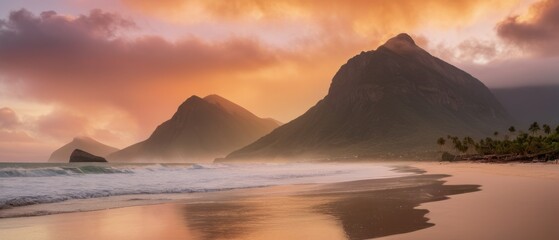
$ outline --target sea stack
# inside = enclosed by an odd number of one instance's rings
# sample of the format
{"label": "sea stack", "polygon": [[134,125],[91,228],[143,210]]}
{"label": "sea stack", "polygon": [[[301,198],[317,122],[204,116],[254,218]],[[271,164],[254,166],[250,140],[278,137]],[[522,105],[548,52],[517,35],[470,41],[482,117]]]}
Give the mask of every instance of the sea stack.
{"label": "sea stack", "polygon": [[482,137],[507,126],[512,122],[508,114],[484,84],[466,72],[433,56],[418,46],[408,34],[402,33],[392,38],[375,50],[364,52],[352,58],[340,68],[333,78],[327,95],[300,117],[283,125],[255,142],[228,155],[225,160],[268,159],[283,158],[287,159],[302,158],[306,159],[389,158],[423,156],[436,152],[437,148],[435,142],[438,137],[449,135]]}
{"label": "sea stack", "polygon": [[70,163],[87,162],[107,162],[107,160],[105,158],[94,155],[79,149],[76,149],[71,153],[69,161]]}

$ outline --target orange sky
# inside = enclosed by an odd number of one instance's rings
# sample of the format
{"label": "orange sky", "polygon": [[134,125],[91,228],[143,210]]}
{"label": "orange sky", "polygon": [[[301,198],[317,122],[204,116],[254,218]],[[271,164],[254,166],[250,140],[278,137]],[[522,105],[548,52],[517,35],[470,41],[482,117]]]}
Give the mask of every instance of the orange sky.
{"label": "orange sky", "polygon": [[0,2],[0,161],[46,160],[50,152],[78,135],[88,135],[110,145],[124,147],[146,138],[157,125],[171,116],[179,104],[191,95],[203,96],[216,93],[237,103],[262,117],[271,117],[286,122],[300,115],[325,95],[331,79],[340,66],[359,52],[374,49],[390,37],[401,32],[410,33],[420,45],[435,55],[468,71],[492,88],[536,84],[559,84],[557,68],[559,49],[559,0],[455,0],[429,0],[323,1],[281,0],[183,1],[179,0],[143,1],[128,0],[114,1],[55,0],[48,3],[38,0]]}

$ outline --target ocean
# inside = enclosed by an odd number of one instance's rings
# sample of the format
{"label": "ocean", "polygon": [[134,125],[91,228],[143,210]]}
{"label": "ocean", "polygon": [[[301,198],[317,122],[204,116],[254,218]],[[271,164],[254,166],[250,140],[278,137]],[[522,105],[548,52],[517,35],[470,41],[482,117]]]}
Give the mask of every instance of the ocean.
{"label": "ocean", "polygon": [[0,211],[4,209],[44,203],[52,203],[75,199],[86,199],[125,195],[186,193],[220,191],[236,189],[295,184],[305,184],[338,182],[395,177],[409,174],[394,171],[391,167],[373,164],[309,163],[246,164],[129,164],[85,163],[60,164],[50,163],[0,163]]}

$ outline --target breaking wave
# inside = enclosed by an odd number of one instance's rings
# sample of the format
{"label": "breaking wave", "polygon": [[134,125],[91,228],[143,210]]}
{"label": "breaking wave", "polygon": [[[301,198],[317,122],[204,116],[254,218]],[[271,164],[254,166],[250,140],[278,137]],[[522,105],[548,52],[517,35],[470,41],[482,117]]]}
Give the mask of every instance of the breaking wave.
{"label": "breaking wave", "polygon": [[405,174],[392,171],[389,167],[367,164],[314,164],[294,163],[292,164],[166,164],[129,165],[103,164],[58,164],[54,165],[38,164],[24,164],[0,165],[0,209],[24,206],[35,204],[59,202],[74,199],[86,199],[122,195],[184,193],[218,191],[246,188],[291,184],[322,183],[400,176]]}

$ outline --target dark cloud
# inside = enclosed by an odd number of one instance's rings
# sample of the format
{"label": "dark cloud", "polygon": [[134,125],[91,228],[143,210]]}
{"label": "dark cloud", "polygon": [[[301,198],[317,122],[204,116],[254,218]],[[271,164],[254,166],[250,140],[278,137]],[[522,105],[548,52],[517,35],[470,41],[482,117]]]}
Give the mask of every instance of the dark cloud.
{"label": "dark cloud", "polygon": [[497,60],[485,65],[473,64],[467,64],[463,63],[458,65],[460,67],[482,81],[487,85],[492,88],[520,87],[525,86],[559,85],[559,79],[559,57],[546,57],[544,58],[535,58],[505,59]]}
{"label": "dark cloud", "polygon": [[524,49],[544,55],[555,55],[559,54],[559,1],[555,0],[544,0],[536,3],[532,5],[524,18],[520,16],[511,16],[499,23],[496,28],[499,37]]}
{"label": "dark cloud", "polygon": [[[86,116],[89,109],[108,107],[117,108],[130,114],[141,126],[154,126],[168,116],[180,102],[198,91],[210,91],[217,83],[221,88],[226,87],[234,88],[236,83],[226,80],[233,75],[257,70],[276,62],[276,53],[261,45],[258,41],[248,38],[232,38],[215,42],[208,42],[194,37],[190,37],[174,42],[156,36],[126,37],[126,32],[135,27],[134,23],[118,15],[93,9],[88,15],[69,17],[50,11],[36,15],[23,9],[12,13],[0,26],[0,72],[6,76],[7,86],[11,83],[18,84],[22,80],[21,95],[27,98],[47,102],[54,102],[81,112]],[[144,129],[145,133],[152,131],[150,127]],[[223,79],[216,83],[214,79]]]}

